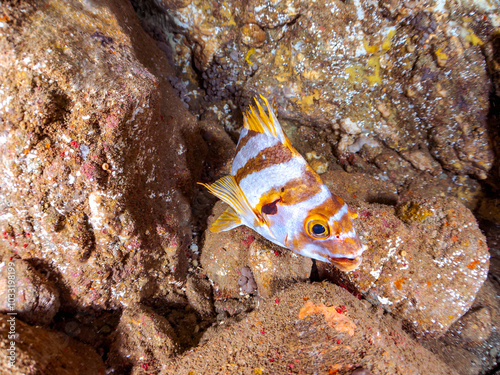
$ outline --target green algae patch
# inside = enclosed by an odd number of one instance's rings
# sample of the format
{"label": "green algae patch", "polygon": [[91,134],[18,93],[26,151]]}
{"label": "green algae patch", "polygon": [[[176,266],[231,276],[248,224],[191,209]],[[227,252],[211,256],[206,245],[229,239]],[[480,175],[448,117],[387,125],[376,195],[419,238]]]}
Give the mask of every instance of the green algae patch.
{"label": "green algae patch", "polygon": [[434,215],[432,211],[425,209],[415,202],[411,202],[399,207],[397,210],[397,216],[402,220],[406,222],[414,221],[418,222],[422,222],[426,220],[428,216]]}

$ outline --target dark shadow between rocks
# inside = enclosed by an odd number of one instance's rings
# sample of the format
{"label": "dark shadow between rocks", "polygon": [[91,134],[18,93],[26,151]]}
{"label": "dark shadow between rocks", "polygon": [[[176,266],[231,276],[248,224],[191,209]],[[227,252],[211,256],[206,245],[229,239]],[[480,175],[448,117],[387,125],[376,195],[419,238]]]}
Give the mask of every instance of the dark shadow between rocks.
{"label": "dark shadow between rocks", "polygon": [[[148,99],[152,106],[146,109],[151,115],[148,125],[138,130],[130,128],[123,132],[121,140],[128,145],[129,151],[125,156],[124,165],[135,166],[125,172],[124,196],[125,208],[129,210],[137,225],[135,230],[143,245],[151,250],[148,254],[149,261],[154,262],[163,256],[162,243],[163,239],[157,232],[159,227],[167,228],[167,233],[177,232],[178,244],[175,256],[178,263],[175,268],[174,275],[176,280],[185,280],[188,268],[187,255],[191,237],[191,219],[190,204],[193,194],[193,187],[200,173],[201,166],[198,158],[194,163],[191,154],[204,149],[200,137],[196,138],[196,120],[183,105],[172,89],[168,77],[174,73],[163,52],[157,48],[153,40],[143,31],[138,19],[134,17],[125,18],[122,14],[130,14],[130,9],[124,12],[123,7],[131,7],[130,3],[109,2],[108,6],[116,16],[121,28],[125,30],[132,29],[140,32],[129,34],[135,55],[141,63],[157,80],[156,88]],[[186,133],[194,136],[185,137]]]}
{"label": "dark shadow between rocks", "polygon": [[145,302],[144,304],[154,310],[158,314],[166,318],[175,332],[181,354],[195,347],[197,347],[204,333],[215,321],[214,317],[203,317],[193,309],[188,302],[179,302],[175,303],[158,298]]}
{"label": "dark shadow between rocks", "polygon": [[61,303],[61,307],[48,326],[48,328],[64,333],[67,340],[67,345],[69,345],[69,337],[89,345],[94,348],[99,355],[105,360],[112,341],[110,335],[114,330],[118,323],[121,312],[120,310],[111,310],[95,309],[91,307],[85,308],[81,306],[75,307],[68,302],[71,298],[71,292],[63,282],[60,273],[51,266],[45,259],[36,258],[24,259],[29,264],[57,287],[60,295]]}
{"label": "dark shadow between rocks", "polygon": [[498,192],[500,189],[500,70],[499,66],[500,62],[500,35],[497,33],[488,44],[485,48],[486,59],[488,63],[489,71],[489,76],[492,82],[489,100],[490,105],[487,117],[487,121],[490,139],[495,155],[494,161],[488,177],[484,182],[490,186],[494,192]]}
{"label": "dark shadow between rocks", "polygon": [[115,330],[120,318],[121,310],[99,310],[89,309],[84,311],[79,311],[75,314],[65,312],[61,312],[57,314],[50,328],[63,332],[69,336],[79,341],[89,345],[96,349],[97,353],[102,357],[103,361],[106,361],[112,341],[111,333]]}
{"label": "dark shadow between rocks", "polygon": [[60,272],[51,265],[50,262],[45,259],[39,258],[26,258],[25,261],[29,264],[37,271],[41,274],[50,282],[56,287],[59,293],[60,301],[61,303],[59,311],[65,311],[75,313],[76,309],[71,303],[71,291],[66,285],[63,281],[63,278]]}
{"label": "dark shadow between rocks", "polygon": [[[199,122],[199,128],[184,131],[183,136],[188,147],[187,158],[188,167],[192,170],[197,178],[197,182],[212,183],[230,172],[229,167],[234,155],[235,144],[213,116]],[[211,213],[217,198],[208,192],[206,188],[198,184],[194,184],[191,204],[192,213],[193,237],[201,249],[202,235],[207,228],[207,219]]]}
{"label": "dark shadow between rocks", "polygon": [[[487,117],[487,127],[491,144],[495,155],[492,167],[488,173],[488,177],[480,182],[484,194],[475,212],[478,222],[480,228],[486,236],[491,257],[490,261],[489,278],[493,279],[495,285],[500,284],[500,249],[499,245],[500,227],[500,202],[498,198],[500,191],[500,79],[500,35],[496,34],[492,38],[483,48],[483,52],[486,58],[489,70],[489,76],[492,83],[490,91],[489,102],[490,105]],[[497,292],[500,292],[500,290],[497,286]],[[493,370],[492,374],[497,372]]]}
{"label": "dark shadow between rocks", "polygon": [[367,197],[366,202],[372,204],[380,204],[390,206],[396,206],[398,203],[397,199],[395,199],[393,195],[388,195],[386,196],[382,195],[372,196]]}

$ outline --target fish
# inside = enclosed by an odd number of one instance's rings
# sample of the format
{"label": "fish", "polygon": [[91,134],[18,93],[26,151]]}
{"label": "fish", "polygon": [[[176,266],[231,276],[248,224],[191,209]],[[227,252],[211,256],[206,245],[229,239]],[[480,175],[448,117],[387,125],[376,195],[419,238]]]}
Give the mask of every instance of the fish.
{"label": "fish", "polygon": [[243,117],[244,125],[239,137],[230,175],[225,176],[212,183],[200,183],[211,193],[229,205],[211,226],[210,230],[215,233],[230,230],[242,225],[249,227],[268,240],[297,254],[323,262],[330,263],[343,271],[352,271],[361,264],[362,254],[366,249],[356,234],[353,221],[358,216],[347,205],[342,198],[331,193],[319,176],[293,146],[283,130],[269,102],[264,96],[259,95],[267,109],[267,113],[256,96],[254,99],[257,107],[250,105]]}

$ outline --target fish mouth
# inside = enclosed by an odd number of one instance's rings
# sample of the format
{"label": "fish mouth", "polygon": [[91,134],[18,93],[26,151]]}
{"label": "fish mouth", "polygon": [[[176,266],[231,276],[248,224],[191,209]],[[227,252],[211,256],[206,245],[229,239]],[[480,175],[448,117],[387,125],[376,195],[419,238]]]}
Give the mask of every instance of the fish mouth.
{"label": "fish mouth", "polygon": [[361,263],[362,258],[359,256],[354,258],[340,257],[331,257],[331,256],[327,259],[342,271],[350,271],[356,269]]}

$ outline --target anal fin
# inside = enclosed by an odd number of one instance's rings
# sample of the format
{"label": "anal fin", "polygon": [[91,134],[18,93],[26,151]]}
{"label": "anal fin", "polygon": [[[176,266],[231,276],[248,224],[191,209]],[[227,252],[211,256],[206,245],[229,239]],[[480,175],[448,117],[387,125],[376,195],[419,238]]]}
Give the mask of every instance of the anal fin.
{"label": "anal fin", "polygon": [[230,230],[243,224],[240,219],[233,209],[234,208],[228,207],[217,219],[211,226],[210,230],[215,233]]}

